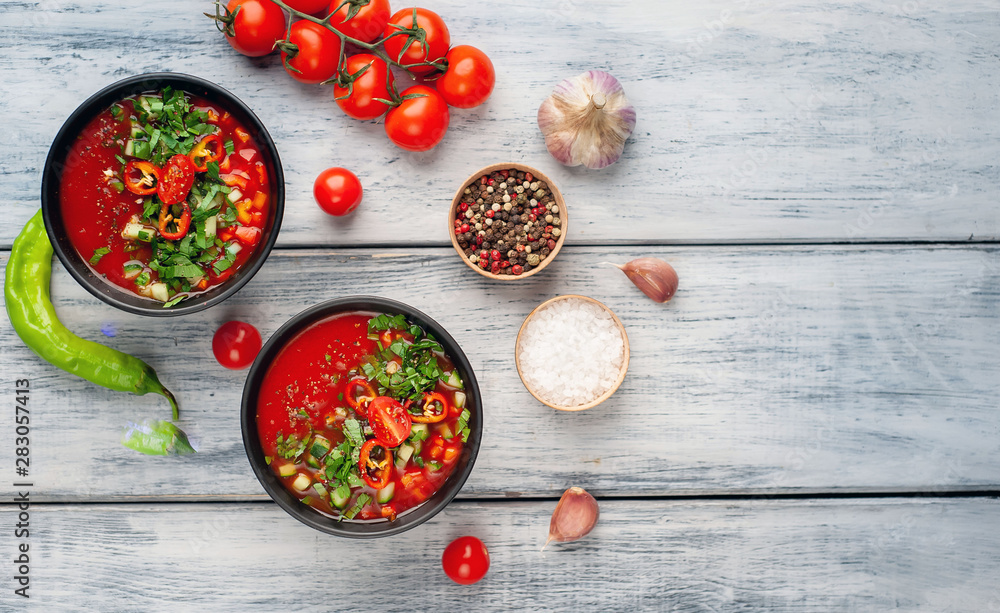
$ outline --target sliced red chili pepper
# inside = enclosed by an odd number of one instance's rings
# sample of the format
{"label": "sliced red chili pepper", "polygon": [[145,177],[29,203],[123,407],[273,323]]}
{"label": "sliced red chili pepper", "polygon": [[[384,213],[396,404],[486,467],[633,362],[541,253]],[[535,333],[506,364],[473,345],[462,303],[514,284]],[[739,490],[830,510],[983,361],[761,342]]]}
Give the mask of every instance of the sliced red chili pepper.
{"label": "sliced red chili pepper", "polygon": [[345,387],[344,398],[347,403],[357,414],[363,418],[367,418],[367,408],[369,403],[377,397],[378,395],[370,384],[365,378],[358,377],[349,381]]}
{"label": "sliced red chili pepper", "polygon": [[[159,219],[159,232],[162,237],[168,240],[176,240],[184,238],[190,228],[191,220],[191,210],[186,202],[180,204],[182,211],[180,218],[173,217],[172,211],[173,205],[164,203],[161,208]],[[170,232],[169,228],[172,221],[175,226],[175,230]]]}
{"label": "sliced red chili pepper", "polygon": [[149,162],[138,160],[130,160],[127,164],[124,171],[124,184],[129,191],[137,195],[150,195],[156,193],[160,178],[161,171],[158,167]]}
{"label": "sliced red chili pepper", "polygon": [[410,434],[412,425],[410,416],[399,402],[389,396],[377,396],[368,406],[368,421],[378,440],[389,447],[395,447],[401,444]]}
{"label": "sliced red chili pepper", "polygon": [[442,394],[435,392],[424,393],[420,406],[422,411],[420,414],[410,415],[413,422],[420,423],[436,423],[445,419],[448,414],[448,402]]}
{"label": "sliced red chili pepper", "polygon": [[361,448],[358,463],[359,470],[364,481],[373,488],[382,489],[388,485],[393,470],[393,457],[390,449],[375,439],[371,439],[365,442]]}
{"label": "sliced red chili pepper", "polygon": [[225,154],[225,148],[218,134],[210,134],[197,143],[188,154],[197,172],[206,172],[208,168],[208,163],[221,161]]}
{"label": "sliced red chili pepper", "polygon": [[161,172],[161,178],[157,186],[157,193],[161,201],[167,204],[175,204],[185,200],[192,187],[195,176],[195,167],[191,159],[184,155],[176,154],[169,159]]}

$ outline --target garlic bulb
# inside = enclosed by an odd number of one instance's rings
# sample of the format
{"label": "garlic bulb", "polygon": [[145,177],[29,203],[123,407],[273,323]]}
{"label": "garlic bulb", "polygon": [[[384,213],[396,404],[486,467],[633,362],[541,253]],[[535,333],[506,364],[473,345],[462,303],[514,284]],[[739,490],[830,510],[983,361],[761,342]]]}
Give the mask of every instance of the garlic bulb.
{"label": "garlic bulb", "polygon": [[636,117],[634,108],[630,105],[618,80],[607,72],[592,70],[561,82],[539,108],[537,120],[550,154],[565,166],[576,166],[582,164],[591,169],[600,169],[612,164],[621,157],[625,142],[634,129]]}

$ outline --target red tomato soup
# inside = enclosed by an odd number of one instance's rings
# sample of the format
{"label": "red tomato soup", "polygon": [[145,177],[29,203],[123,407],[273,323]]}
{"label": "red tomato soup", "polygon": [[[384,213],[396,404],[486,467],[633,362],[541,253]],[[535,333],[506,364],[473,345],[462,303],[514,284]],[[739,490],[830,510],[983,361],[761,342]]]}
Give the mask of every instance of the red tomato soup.
{"label": "red tomato soup", "polygon": [[60,208],[67,234],[75,249],[98,275],[120,288],[172,306],[185,298],[212,288],[232,276],[250,257],[260,242],[269,212],[268,170],[251,133],[223,108],[204,99],[168,88],[163,91],[131,97],[117,102],[89,122],[71,148],[61,177]]}
{"label": "red tomato soup", "polygon": [[329,317],[305,328],[283,347],[265,374],[259,391],[256,417],[260,443],[268,463],[288,491],[313,508],[337,518],[351,520],[393,519],[423,502],[444,484],[462,455],[469,432],[464,384],[440,345],[421,328],[411,324],[401,315],[350,312]]}

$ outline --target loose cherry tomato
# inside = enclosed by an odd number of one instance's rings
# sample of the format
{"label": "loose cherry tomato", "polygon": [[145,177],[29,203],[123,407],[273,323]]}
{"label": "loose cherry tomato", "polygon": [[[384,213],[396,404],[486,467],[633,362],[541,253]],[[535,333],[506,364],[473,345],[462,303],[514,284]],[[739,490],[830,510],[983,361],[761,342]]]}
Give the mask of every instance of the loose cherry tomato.
{"label": "loose cherry tomato", "polygon": [[367,409],[369,423],[378,441],[390,448],[398,446],[410,435],[412,424],[410,416],[399,402],[388,396],[378,396],[369,403]]}
{"label": "loose cherry tomato", "polygon": [[163,204],[178,204],[186,198],[192,187],[196,171],[194,163],[185,155],[177,154],[170,158],[161,171],[161,179],[157,185],[157,194]]}
{"label": "loose cherry tomato", "polygon": [[358,377],[349,381],[346,386],[344,393],[344,399],[354,410],[357,414],[363,418],[367,418],[367,408],[369,403],[377,397],[377,394],[369,382],[364,377]]}
{"label": "loose cherry tomato", "polygon": [[390,100],[389,88],[395,80],[385,61],[371,54],[357,54],[347,58],[344,72],[354,76],[364,69],[363,73],[354,80],[347,88],[335,83],[334,92],[337,104],[348,116],[362,120],[376,119],[386,113],[390,106],[374,99]]}
{"label": "loose cherry tomato", "polygon": [[317,178],[314,184],[314,197],[321,208],[330,215],[341,216],[351,213],[361,202],[363,195],[363,189],[358,177],[348,170],[338,167],[325,169]]}
{"label": "loose cherry tomato", "polygon": [[352,18],[347,19],[352,5],[339,0],[333,0],[328,7],[330,12],[339,8],[334,16],[330,17],[330,24],[339,31],[352,38],[365,42],[371,42],[380,37],[388,24],[391,12],[388,0],[372,0],[367,4],[361,7]]}
{"label": "loose cherry tomato", "polygon": [[445,549],[442,556],[442,566],[446,575],[458,584],[467,585],[475,583],[482,579],[486,574],[489,568],[490,562],[488,551],[480,539],[472,536],[462,536],[450,543]]}
{"label": "loose cherry tomato", "polygon": [[244,369],[253,363],[262,346],[262,337],[256,328],[250,324],[239,321],[229,321],[218,328],[213,338],[212,344],[213,352],[218,362],[226,368],[236,370]]}
{"label": "loose cherry tomato", "polygon": [[231,0],[227,5],[228,14],[236,12],[236,16],[226,30],[226,37],[232,47],[241,54],[252,57],[264,56],[272,52],[276,42],[285,36],[286,20],[284,11],[270,0]]}
{"label": "loose cherry tomato", "polygon": [[298,48],[292,55],[282,50],[282,63],[288,73],[295,79],[304,83],[316,84],[331,78],[337,71],[341,48],[340,37],[319,24],[306,20],[300,20],[291,25],[287,42]]}
{"label": "loose cherry tomato", "polygon": [[492,62],[480,49],[467,45],[459,45],[450,49],[446,56],[448,68],[436,82],[436,87],[449,105],[460,108],[472,108],[481,104],[487,100],[495,86],[495,72]]}
{"label": "loose cherry tomato", "polygon": [[425,151],[431,149],[441,141],[447,131],[450,119],[448,106],[441,94],[434,89],[425,85],[415,85],[402,92],[402,96],[413,94],[422,94],[422,97],[404,99],[400,105],[390,110],[385,118],[385,131],[390,140],[403,149],[411,151]]}
{"label": "loose cherry tomato", "polygon": [[291,8],[298,11],[312,15],[315,15],[325,11],[329,4],[329,0],[284,0],[287,5]]}
{"label": "loose cherry tomato", "polygon": [[[407,8],[396,12],[390,19],[382,36],[387,36],[402,29],[422,28],[425,32],[425,43],[414,41],[407,45],[408,36],[401,34],[388,39],[383,44],[385,52],[393,59],[406,66],[426,62],[435,62],[444,58],[450,46],[450,33],[442,18],[435,12],[422,8]],[[427,75],[436,69],[428,66],[414,66],[409,70],[415,75]],[[416,22],[414,23],[414,9],[416,13]]]}

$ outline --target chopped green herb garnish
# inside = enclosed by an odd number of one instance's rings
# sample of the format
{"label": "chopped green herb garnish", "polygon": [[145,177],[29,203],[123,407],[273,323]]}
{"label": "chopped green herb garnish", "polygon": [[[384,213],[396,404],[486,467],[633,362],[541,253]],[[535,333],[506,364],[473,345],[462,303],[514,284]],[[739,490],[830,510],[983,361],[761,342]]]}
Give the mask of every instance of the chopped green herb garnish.
{"label": "chopped green herb garnish", "polygon": [[300,440],[296,435],[292,434],[283,440],[281,434],[278,435],[276,450],[279,456],[287,460],[291,460],[296,461],[305,451],[305,442]]}
{"label": "chopped green herb garnish", "polygon": [[135,281],[135,285],[142,287],[150,283],[151,277],[149,273],[144,271],[136,277]]}
{"label": "chopped green herb garnish", "polygon": [[93,254],[89,261],[91,265],[96,265],[106,254],[110,253],[110,249],[106,247],[102,247],[94,250]]}
{"label": "chopped green herb garnish", "polygon": [[226,139],[224,143],[225,151],[226,149],[227,154],[233,154],[235,151],[235,147],[233,141],[230,139]]}
{"label": "chopped green herb garnish", "polygon": [[348,511],[343,514],[343,517],[349,519],[353,519],[367,503],[371,501],[371,497],[366,494],[360,494],[355,503]]}
{"label": "chopped green herb garnish", "polygon": [[175,296],[167,302],[163,304],[163,308],[168,308],[173,306],[177,304],[189,296],[186,294],[182,293]]}

